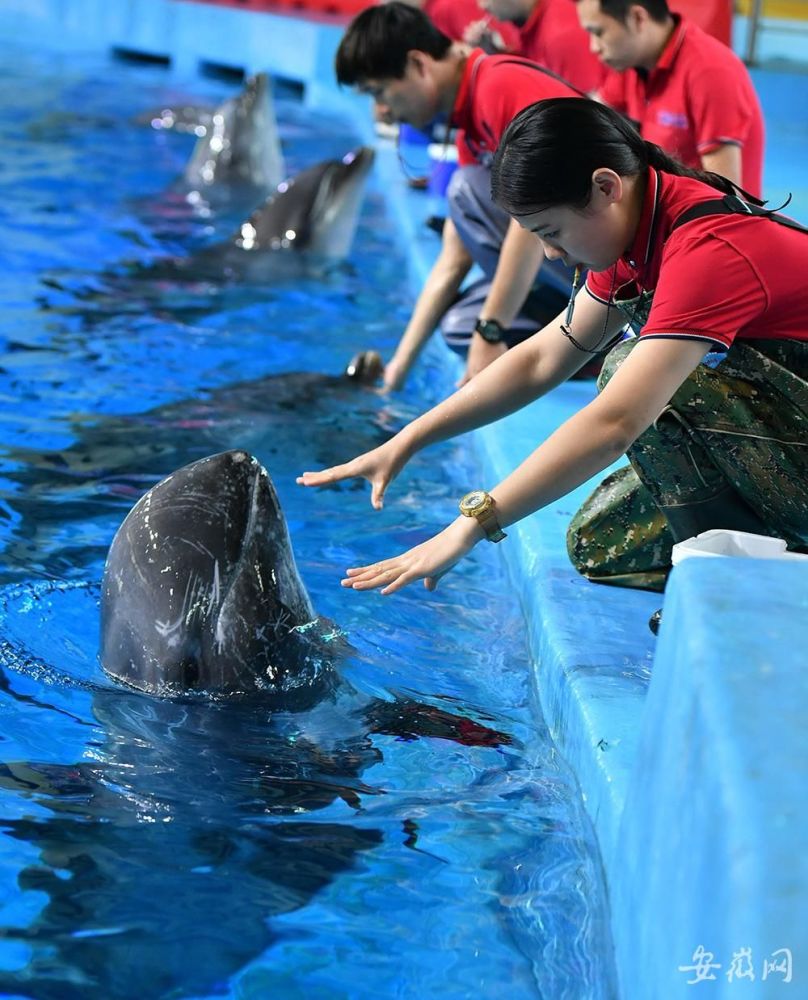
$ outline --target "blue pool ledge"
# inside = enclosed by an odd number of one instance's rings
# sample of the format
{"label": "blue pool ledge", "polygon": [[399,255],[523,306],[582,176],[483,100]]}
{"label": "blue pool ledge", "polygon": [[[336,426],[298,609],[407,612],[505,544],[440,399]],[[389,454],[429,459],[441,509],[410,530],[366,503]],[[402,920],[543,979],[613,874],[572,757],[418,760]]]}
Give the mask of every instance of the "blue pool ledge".
{"label": "blue pool ledge", "polygon": [[[808,820],[804,734],[808,702],[808,567],[793,562],[693,558],[676,567],[668,584],[662,633],[656,641],[645,624],[661,600],[653,594],[600,587],[577,577],[566,558],[564,535],[569,519],[594,482],[512,528],[500,549],[525,613],[537,689],[544,715],[560,750],[574,770],[598,837],[609,891],[620,995],[626,1000],[674,1000],[695,995],[777,997],[805,993],[808,919],[808,867],[803,850]],[[0,40],[79,51],[104,51],[116,46],[164,56],[183,74],[212,62],[252,71],[260,69],[303,83],[308,104],[341,108],[354,119],[358,132],[370,135],[368,106],[335,90],[330,69],[340,32],[337,27],[177,0],[37,0],[4,0],[0,21]],[[591,384],[570,382],[539,403],[471,436],[480,466],[480,485],[493,486],[594,392]],[[423,225],[428,199],[406,188],[393,149],[381,143],[377,164],[378,179],[410,256],[413,295],[420,286],[438,247]],[[436,342],[427,349],[447,392],[458,374],[457,360]],[[754,75],[769,120],[767,97],[784,91],[784,73]],[[786,82],[792,108],[808,106],[808,76],[793,75]],[[774,165],[789,184],[797,169],[778,161]],[[791,991],[784,984],[786,951],[793,960]]]}

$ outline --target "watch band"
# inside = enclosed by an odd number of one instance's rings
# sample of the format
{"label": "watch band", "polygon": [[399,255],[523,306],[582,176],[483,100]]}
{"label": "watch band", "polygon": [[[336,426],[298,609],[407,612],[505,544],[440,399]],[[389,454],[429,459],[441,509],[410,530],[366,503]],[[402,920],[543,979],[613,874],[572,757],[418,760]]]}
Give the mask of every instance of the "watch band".
{"label": "watch band", "polygon": [[475,324],[474,330],[487,342],[493,344],[502,342],[504,338],[505,330],[502,324],[497,319],[486,319],[478,318]]}
{"label": "watch band", "polygon": [[505,532],[501,528],[497,519],[495,509],[492,507],[475,516],[485,534],[487,539],[492,542],[498,542],[507,537]]}

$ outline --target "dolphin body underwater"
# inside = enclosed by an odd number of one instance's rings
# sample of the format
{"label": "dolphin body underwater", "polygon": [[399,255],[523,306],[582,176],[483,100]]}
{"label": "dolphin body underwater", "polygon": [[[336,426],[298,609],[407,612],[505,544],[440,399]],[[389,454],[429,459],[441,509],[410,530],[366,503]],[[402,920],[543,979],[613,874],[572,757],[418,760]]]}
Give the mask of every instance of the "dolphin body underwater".
{"label": "dolphin body underwater", "polygon": [[[379,774],[366,778],[364,773],[384,762],[389,750],[368,736],[376,732],[408,741],[425,735],[498,752],[497,766],[510,770],[516,738],[474,720],[404,698],[387,701],[361,691],[339,674],[339,660],[351,651],[333,624],[317,618],[296,567],[285,521],[268,474],[247,451],[231,451],[200,460],[168,476],[141,499],[123,522],[110,548],[101,589],[101,658],[106,674],[119,684],[92,683],[92,752],[64,762],[4,759],[0,766],[0,788],[24,803],[5,821],[5,833],[27,848],[19,888],[37,892],[35,913],[10,914],[4,936],[28,945],[32,953],[23,970],[0,970],[0,992],[60,1000],[103,1000],[115,996],[196,996],[219,994],[228,979],[289,934],[275,919],[301,909],[388,840],[420,852],[418,820],[405,813],[390,826],[363,815],[366,799],[387,793]],[[8,682],[6,697],[18,697],[32,712],[54,710]],[[30,590],[20,598],[35,616],[49,602],[32,600]],[[40,638],[46,657],[53,625],[44,624]],[[420,784],[414,799],[415,816],[421,816],[424,796]],[[19,598],[11,600],[6,614],[17,617]],[[24,644],[19,652],[30,670],[31,656]],[[0,649],[0,665],[9,662],[7,649]]]}
{"label": "dolphin body underwater", "polygon": [[301,371],[276,373],[211,389],[199,388],[195,394],[139,413],[75,415],[68,429],[74,443],[60,449],[46,450],[27,447],[7,447],[0,450],[3,478],[0,484],[0,504],[13,512],[14,522],[0,546],[0,580],[17,578],[10,567],[36,565],[44,574],[56,577],[104,556],[108,545],[105,532],[91,530],[97,541],[75,546],[75,524],[118,523],[124,506],[178,467],[227,448],[246,449],[285,475],[295,470],[292,445],[300,440],[301,420],[305,418],[312,458],[325,467],[385,442],[408,418],[408,408],[380,406],[378,395],[366,388],[379,376],[383,362],[376,352],[359,352],[340,375]]}
{"label": "dolphin body underwater", "polygon": [[[419,850],[417,821],[404,816],[399,830],[361,818],[365,799],[386,794],[378,776],[365,780],[364,772],[380,764],[387,755],[368,733],[389,734],[405,740],[425,735],[506,753],[513,737],[442,709],[401,699],[388,702],[362,693],[340,676],[336,665],[349,648],[332,623],[317,618],[296,567],[286,524],[268,474],[247,452],[230,450],[181,468],[148,492],[128,515],[110,547],[101,593],[101,656],[106,673],[118,684],[91,683],[92,752],[67,761],[4,759],[0,764],[0,791],[17,796],[23,805],[5,820],[5,835],[25,847],[19,890],[36,892],[37,906],[8,916],[3,936],[31,948],[24,969],[0,969],[0,993],[58,1000],[104,1000],[116,996],[207,996],[222,993],[222,985],[278,942],[288,933],[275,919],[301,909],[388,840],[399,837],[408,849]],[[6,677],[8,648],[1,648],[0,670],[5,695],[52,716],[53,706],[17,689]],[[322,812],[340,801],[359,817]],[[11,597],[7,615],[16,616],[19,600]],[[29,591],[22,602],[42,608]],[[21,662],[33,662],[23,644]]]}

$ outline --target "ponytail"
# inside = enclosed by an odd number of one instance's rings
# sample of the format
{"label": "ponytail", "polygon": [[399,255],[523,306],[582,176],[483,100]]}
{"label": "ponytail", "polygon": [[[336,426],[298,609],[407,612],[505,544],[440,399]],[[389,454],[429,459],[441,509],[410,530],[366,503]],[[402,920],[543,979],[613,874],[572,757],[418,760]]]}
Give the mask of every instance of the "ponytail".
{"label": "ponytail", "polygon": [[740,193],[753,204],[762,204],[720,174],[688,168],[652,143],[645,141],[627,119],[607,106],[586,98],[555,98],[531,104],[516,116],[505,131],[492,163],[492,198],[510,215],[526,215],[556,205],[566,205],[583,210],[590,200],[592,173],[605,166],[622,176],[635,176],[645,173],[650,166],[667,173],[699,180],[726,194]]}
{"label": "ponytail", "polygon": [[747,192],[724,176],[716,172],[690,168],[685,165],[664,151],[661,147],[648,141],[644,141],[647,165],[665,173],[696,179],[726,194],[733,195],[740,193],[745,201],[762,207],[764,202]]}

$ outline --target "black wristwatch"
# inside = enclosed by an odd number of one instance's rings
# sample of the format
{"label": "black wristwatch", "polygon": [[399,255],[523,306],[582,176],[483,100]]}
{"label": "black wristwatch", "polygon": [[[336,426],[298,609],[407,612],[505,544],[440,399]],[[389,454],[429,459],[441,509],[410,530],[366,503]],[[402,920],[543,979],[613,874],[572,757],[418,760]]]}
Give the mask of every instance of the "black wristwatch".
{"label": "black wristwatch", "polygon": [[486,342],[493,344],[499,343],[503,341],[505,332],[503,325],[495,319],[477,319],[474,329]]}

